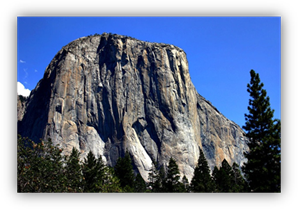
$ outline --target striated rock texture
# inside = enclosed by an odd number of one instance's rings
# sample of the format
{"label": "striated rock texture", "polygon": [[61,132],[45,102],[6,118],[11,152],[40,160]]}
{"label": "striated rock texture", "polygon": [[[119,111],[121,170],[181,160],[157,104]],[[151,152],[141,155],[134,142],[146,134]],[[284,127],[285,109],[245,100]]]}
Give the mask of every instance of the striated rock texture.
{"label": "striated rock texture", "polygon": [[22,120],[26,109],[26,106],[27,98],[21,95],[18,95],[17,98],[17,120],[20,121]]}
{"label": "striated rock texture", "polygon": [[199,157],[199,147],[202,147],[211,169],[215,166],[219,166],[224,158],[231,164],[236,161],[240,166],[244,160],[243,152],[248,150],[247,141],[241,128],[233,122],[224,117],[220,112],[201,96],[197,92],[191,81],[188,69],[188,64],[185,52],[181,49],[172,45],[144,42],[129,37],[105,34],[80,38],[70,43],[59,51],[46,69],[44,76],[30,94],[25,115],[18,125],[18,132],[22,135],[37,141],[41,138],[45,139],[50,138],[64,149],[65,154],[70,154],[72,147],[76,147],[82,154],[83,159],[90,150],[97,156],[102,155],[107,164],[114,166],[118,158],[128,151],[133,159],[135,170],[139,172],[146,181],[153,159],[160,165],[166,165],[172,156],[177,162],[181,173],[186,175],[190,181]]}

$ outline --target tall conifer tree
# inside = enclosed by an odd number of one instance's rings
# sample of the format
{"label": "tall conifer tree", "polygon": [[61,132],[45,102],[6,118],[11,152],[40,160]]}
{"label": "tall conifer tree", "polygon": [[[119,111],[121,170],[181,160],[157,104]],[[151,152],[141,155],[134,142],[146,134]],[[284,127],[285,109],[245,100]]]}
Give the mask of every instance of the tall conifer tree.
{"label": "tall conifer tree", "polygon": [[190,187],[193,192],[211,192],[214,190],[214,186],[213,181],[210,174],[210,170],[208,164],[208,163],[201,148],[200,149],[200,158],[199,156],[198,164],[195,169],[193,178],[192,179]]}
{"label": "tall conifer tree", "polygon": [[231,192],[233,191],[232,178],[234,175],[231,167],[226,160],[225,158],[222,162],[222,165],[219,170],[215,165],[212,175],[212,178],[214,182],[215,188],[214,192]]}
{"label": "tall conifer tree", "polygon": [[242,168],[248,182],[253,192],[280,192],[280,171],[281,157],[280,146],[281,136],[280,131],[281,127],[280,120],[273,119],[274,110],[271,110],[269,100],[266,90],[263,89],[264,84],[260,80],[259,74],[252,70],[250,72],[251,78],[250,82],[247,86],[247,91],[249,92],[250,96],[248,109],[249,113],[245,115],[246,124],[242,127],[247,132],[246,136],[250,139],[248,144],[250,151],[244,154],[248,160]]}
{"label": "tall conifer tree", "polygon": [[212,178],[214,185],[214,192],[219,192],[219,186],[218,188],[219,184],[220,176],[218,167],[216,166],[215,166],[212,173]]}
{"label": "tall conifer tree", "polygon": [[145,192],[146,190],[146,183],[140,174],[138,173],[135,179],[135,187],[134,191],[137,192]]}
{"label": "tall conifer tree", "polygon": [[104,181],[105,165],[103,164],[101,156],[100,156],[98,160],[91,151],[91,149],[87,155],[87,159],[86,157],[83,167],[84,184],[84,192],[98,192],[102,191],[102,186]]}
{"label": "tall conifer tree", "polygon": [[160,172],[157,168],[157,164],[153,159],[152,164],[152,166],[149,172],[148,177],[148,187],[151,192],[160,192],[162,188],[161,178],[160,176]]}
{"label": "tall conifer tree", "polygon": [[66,183],[67,182],[68,191],[73,192],[82,192],[83,190],[82,181],[83,179],[82,168],[80,164],[79,156],[80,154],[78,150],[74,147],[73,146],[72,152],[68,158],[67,156],[67,159],[65,169],[65,174],[67,179]]}
{"label": "tall conifer tree", "polygon": [[189,192],[190,191],[189,182],[186,176],[184,175],[182,179],[182,192]]}
{"label": "tall conifer tree", "polygon": [[169,161],[169,163],[166,177],[164,189],[165,192],[180,192],[181,190],[181,183],[179,182],[180,176],[180,174],[178,166],[176,163],[176,161],[171,157]]}
{"label": "tall conifer tree", "polygon": [[121,186],[125,190],[131,192],[129,191],[133,191],[135,182],[135,178],[132,163],[132,161],[128,152],[126,150],[125,156],[118,159],[116,164],[114,168],[115,172],[115,175],[119,178]]}
{"label": "tall conifer tree", "polygon": [[222,165],[219,171],[220,176],[219,180],[219,186],[220,192],[232,192],[233,190],[233,178],[234,176],[232,168],[229,164],[225,158],[222,162]]}

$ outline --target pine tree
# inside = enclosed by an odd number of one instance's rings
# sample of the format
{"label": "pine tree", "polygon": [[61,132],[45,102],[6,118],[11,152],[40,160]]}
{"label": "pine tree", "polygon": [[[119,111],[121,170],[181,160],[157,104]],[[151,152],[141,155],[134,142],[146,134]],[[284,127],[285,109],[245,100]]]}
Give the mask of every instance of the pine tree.
{"label": "pine tree", "polygon": [[220,177],[219,170],[217,166],[215,166],[212,173],[212,178],[214,185],[214,192],[220,192],[219,186],[220,184]]}
{"label": "pine tree", "polygon": [[[51,139],[48,139],[48,141],[42,141],[37,144],[30,140],[26,138],[23,139],[20,137],[18,148],[18,161],[21,161],[18,164],[18,192],[65,192],[67,191],[65,171],[63,167],[65,161],[62,155],[62,149],[59,149],[59,147],[53,145]],[[22,142],[25,145],[21,146]]]}
{"label": "pine tree", "polygon": [[160,188],[161,186],[160,192],[163,192],[166,184],[166,173],[164,165],[161,165],[158,171],[159,177],[158,183],[160,183]]}
{"label": "pine tree", "polygon": [[104,170],[104,176],[103,181],[104,179],[104,184],[102,186],[102,191],[100,192],[123,192],[123,191],[120,185],[120,181],[118,177],[115,175],[114,168],[112,167],[105,167]]}
{"label": "pine tree", "polygon": [[176,163],[176,161],[171,157],[169,161],[169,163],[166,177],[164,191],[167,192],[180,192],[181,190],[181,183],[179,182],[180,176],[180,174],[178,166]]}
{"label": "pine tree", "polygon": [[232,186],[233,192],[245,192],[249,189],[246,188],[248,187],[246,182],[243,177],[239,168],[239,166],[235,161],[232,166],[233,173],[232,182]]}
{"label": "pine tree", "polygon": [[35,185],[37,192],[67,192],[66,185],[66,180],[65,171],[63,165],[65,161],[62,155],[62,149],[59,149],[58,145],[54,146],[50,138],[46,141],[42,141],[37,145],[33,143],[34,160],[32,162],[32,170],[34,173],[35,183],[38,185]]}
{"label": "pine tree", "polygon": [[184,175],[182,179],[182,192],[189,192],[190,190],[189,182],[185,175]]}
{"label": "pine tree", "polygon": [[234,176],[232,168],[226,160],[225,158],[222,163],[222,165],[219,171],[220,177],[220,183],[219,188],[221,192],[232,192],[233,190],[232,191],[233,184],[232,179]]}
{"label": "pine tree", "polygon": [[248,144],[250,151],[244,154],[248,161],[243,165],[242,169],[252,191],[257,192],[280,192],[280,171],[281,157],[280,146],[281,136],[280,132],[281,126],[280,120],[273,119],[274,110],[271,110],[269,100],[266,90],[263,89],[264,84],[260,82],[260,77],[254,70],[249,71],[251,76],[250,84],[247,85],[250,96],[248,110],[250,114],[245,114],[245,126],[242,128],[247,131],[246,136],[250,139]]}
{"label": "pine tree", "polygon": [[28,140],[19,135],[18,134],[17,147],[17,191],[20,192],[24,192],[28,191],[28,185],[30,182],[30,178],[28,175],[30,172],[31,165],[29,160],[30,158],[30,151],[28,145],[27,147],[28,141]]}
{"label": "pine tree", "polygon": [[225,158],[222,162],[222,165],[219,170],[215,165],[215,167],[212,174],[212,178],[215,186],[214,191],[217,192],[233,192],[233,180],[234,174],[232,168],[226,160]]}
{"label": "pine tree", "polygon": [[157,164],[153,159],[152,164],[152,165],[148,175],[148,189],[152,192],[160,192],[162,188],[162,186],[160,172],[157,168]]}
{"label": "pine tree", "polygon": [[200,149],[200,158],[199,156],[198,164],[195,169],[193,178],[192,179],[190,186],[191,191],[196,192],[212,192],[214,189],[214,185],[212,179],[210,175],[210,170],[207,161],[201,148]]}
{"label": "pine tree", "polygon": [[135,190],[133,191],[138,192],[145,192],[146,190],[146,183],[140,174],[138,173],[135,179]]}
{"label": "pine tree", "polygon": [[63,167],[64,159],[62,155],[63,150],[59,148],[59,144],[54,146],[52,140],[48,139],[47,141],[41,141],[38,145],[31,141],[32,148],[30,154],[30,165],[31,165],[30,169],[33,182],[32,183],[32,192],[43,193],[63,193],[67,192],[66,180],[65,171]]}
{"label": "pine tree", "polygon": [[80,164],[79,156],[80,154],[78,150],[74,147],[73,146],[72,152],[68,158],[67,156],[67,160],[65,168],[65,172],[67,180],[67,187],[69,192],[81,192],[83,191],[82,180],[83,180],[82,167]]}
{"label": "pine tree", "polygon": [[115,172],[115,175],[119,178],[121,186],[125,191],[132,192],[134,188],[135,180],[135,178],[133,170],[132,161],[128,152],[126,150],[125,156],[123,157],[119,157],[116,164],[114,168]]}
{"label": "pine tree", "polygon": [[94,155],[91,150],[90,150],[85,159],[85,161],[83,165],[84,187],[84,192],[101,192],[102,190],[102,186],[104,182],[105,165],[103,164],[101,156],[100,156],[98,160]]}
{"label": "pine tree", "polygon": [[29,166],[26,165],[27,152],[26,152],[24,140],[20,135],[17,135],[17,193],[21,193],[25,191],[26,177],[26,172],[29,167]]}

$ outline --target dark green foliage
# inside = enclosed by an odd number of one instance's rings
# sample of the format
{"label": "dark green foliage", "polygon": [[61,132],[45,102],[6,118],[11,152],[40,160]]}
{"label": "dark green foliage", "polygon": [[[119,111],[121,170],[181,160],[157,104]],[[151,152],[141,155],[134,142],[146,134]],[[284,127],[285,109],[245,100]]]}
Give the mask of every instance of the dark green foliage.
{"label": "dark green foliage", "polygon": [[246,136],[251,140],[248,144],[250,151],[244,154],[249,161],[243,165],[242,169],[248,182],[250,187],[253,192],[280,192],[280,174],[281,154],[280,150],[281,134],[280,132],[281,128],[280,120],[273,120],[273,116],[274,110],[271,110],[268,96],[266,92],[263,88],[264,84],[260,82],[259,74],[255,73],[253,69],[250,72],[251,78],[250,83],[247,85],[250,96],[248,110],[250,114],[245,114],[246,123],[243,127],[247,132]]}
{"label": "dark green foliage", "polygon": [[89,152],[83,166],[84,186],[84,192],[98,192],[102,191],[102,187],[104,183],[105,167],[102,160],[101,155],[97,160],[94,155],[90,150]]}
{"label": "dark green foliage", "polygon": [[41,187],[41,191],[46,192],[62,192],[66,190],[66,186],[65,183],[66,179],[64,171],[64,169],[62,166],[64,160],[62,156],[62,149],[60,149],[56,146],[53,146],[53,145],[50,139],[48,139],[48,140],[43,148],[41,147],[43,150],[41,156],[37,162],[36,166],[36,170],[38,168],[40,172],[39,180],[42,184],[44,190],[43,191]]}
{"label": "dark green foliage", "polygon": [[150,170],[148,178],[148,185],[147,183],[148,188],[147,192],[189,192],[189,183],[186,177],[185,176],[182,178],[182,182],[178,181],[180,180],[180,173],[178,167],[178,166],[173,158],[171,158],[167,169],[167,173],[165,173],[165,169],[162,165],[158,170],[157,165],[154,160],[153,162],[151,170]]}
{"label": "dark green foliage", "polygon": [[116,176],[113,168],[110,168],[105,165],[103,161],[101,155],[97,160],[94,155],[91,151],[90,151],[87,156],[83,165],[83,173],[84,179],[83,183],[84,187],[84,192],[122,192],[122,189],[120,185],[120,180]]}
{"label": "dark green foliage", "polygon": [[184,175],[182,179],[182,191],[180,192],[189,192],[190,190],[189,182],[185,175]]}
{"label": "dark green foliage", "polygon": [[118,159],[116,164],[114,168],[115,170],[115,175],[119,178],[121,187],[125,190],[130,192],[133,191],[134,187],[135,178],[134,175],[132,163],[129,153],[126,150],[125,156]]}
{"label": "dark green foliage", "polygon": [[101,191],[99,192],[123,192],[123,191],[120,185],[120,181],[116,175],[115,176],[114,168],[110,167],[106,167],[104,168],[104,172],[103,185],[101,187]]}
{"label": "dark green foliage", "polygon": [[165,192],[181,192],[181,183],[179,182],[180,176],[180,174],[178,166],[176,163],[176,161],[171,157],[169,161],[168,169],[165,182],[165,186],[163,188]]}
{"label": "dark green foliage", "polygon": [[18,134],[17,145],[17,191],[19,192],[23,192],[27,191],[26,186],[30,180],[28,180],[28,174],[30,170],[31,165],[30,164],[30,150],[28,146],[28,140],[29,139],[23,138],[19,135]]}
{"label": "dark green foliage", "polygon": [[50,139],[46,142],[42,142],[37,144],[28,139],[18,136],[18,192],[62,192],[66,191],[66,178],[64,168],[62,167],[63,159],[61,154],[62,150],[57,147],[54,147]]}
{"label": "dark green foliage", "polygon": [[230,166],[228,162],[227,162],[225,158],[222,163],[222,165],[220,169],[219,170],[216,166],[214,169],[212,174],[212,178],[215,185],[214,186],[214,192],[247,192],[247,184],[243,177],[242,176],[239,167],[236,163],[233,163],[233,167]]}
{"label": "dark green foliage", "polygon": [[217,166],[215,166],[212,173],[212,178],[214,185],[214,192],[219,192],[219,186],[218,188],[220,181],[220,175],[219,170]]}
{"label": "dark green foliage", "polygon": [[163,189],[166,184],[166,176],[165,167],[162,165],[159,169],[159,178],[158,182],[159,182],[161,187],[160,191],[162,192],[164,191]]}
{"label": "dark green foliage", "polygon": [[221,191],[220,187],[219,187],[221,180],[221,176],[220,176],[221,174],[219,173],[219,169],[215,166],[212,173],[212,178],[214,185],[214,193],[220,193]]}
{"label": "dark green foliage", "polygon": [[[145,182],[139,173],[135,178],[133,173],[132,162],[127,151],[124,157],[118,159],[115,168],[105,166],[103,162],[102,157],[96,158],[91,151],[90,151],[82,164],[79,160],[80,152],[73,147],[72,153],[68,156],[64,158],[61,154],[62,150],[52,144],[51,140],[37,144],[28,139],[19,136],[18,141],[18,164],[17,168],[18,176],[18,192],[191,192],[210,192],[210,188],[215,187],[211,184],[207,183],[211,181],[210,172],[206,160],[202,151],[199,159],[199,163],[195,170],[195,174],[192,180],[191,187],[185,175],[180,182],[180,173],[175,160],[171,158],[167,168],[161,167],[158,169],[156,164],[153,163],[148,179],[147,188]],[[246,189],[245,184],[240,172],[237,164],[233,164],[233,171],[225,159],[220,170],[215,166],[213,173],[213,180],[216,184],[215,192],[242,192]],[[198,180],[202,180],[198,186],[195,184]],[[202,186],[203,190],[195,191]],[[206,172],[199,173],[201,170]]]}
{"label": "dark green foliage", "polygon": [[79,151],[75,148],[73,147],[71,155],[68,157],[67,158],[65,169],[66,180],[68,188],[68,191],[73,192],[82,192],[83,190],[82,181],[83,179],[82,168],[80,164],[79,155],[80,155]]}
{"label": "dark green foliage", "polygon": [[133,191],[138,192],[146,192],[146,183],[140,174],[138,173],[135,179],[135,190]]}
{"label": "dark green foliage", "polygon": [[213,181],[210,174],[210,170],[207,161],[201,148],[200,149],[200,156],[199,158],[197,167],[195,168],[194,175],[191,182],[190,188],[192,192],[211,192],[214,190],[214,186]]}
{"label": "dark green foliage", "polygon": [[[232,188],[231,183],[232,183],[231,178],[231,174],[229,174],[229,170],[230,172],[231,168],[230,166],[230,170],[227,166],[226,163],[229,165],[226,161],[225,158],[223,162],[222,161],[222,165],[219,170],[217,167],[215,167],[212,174],[215,185],[215,192],[229,192],[233,191],[230,189]],[[228,168],[228,171],[226,171],[226,168]]]}
{"label": "dark green foliage", "polygon": [[96,190],[95,184],[97,175],[97,162],[95,157],[93,153],[90,151],[87,156],[87,157],[84,162],[83,168],[84,186],[84,192],[95,192]]}
{"label": "dark green foliage", "polygon": [[83,167],[80,163],[79,158],[79,152],[75,149],[73,149],[71,155],[65,159],[62,155],[62,150],[52,144],[51,140],[37,144],[27,138],[18,137],[17,154],[17,187],[18,192],[97,192],[122,192],[119,179],[115,175],[113,169],[105,166],[101,158],[96,159],[91,151],[85,160]]}
{"label": "dark green foliage", "polygon": [[233,192],[246,192],[248,191],[248,187],[247,183],[244,179],[240,171],[238,164],[234,162],[232,166],[233,174],[231,174],[235,177],[232,177],[232,188]]}
{"label": "dark green foliage", "polygon": [[232,181],[233,173],[232,168],[226,160],[225,158],[222,163],[222,165],[219,171],[219,178],[217,179],[218,181],[218,188],[220,192],[232,192],[232,186],[233,188]]}
{"label": "dark green foliage", "polygon": [[[157,168],[157,165],[155,161],[152,161],[152,166],[148,175],[148,187],[151,192],[161,192],[162,188],[162,184],[160,172]],[[164,175],[164,169],[163,171],[163,177]]]}

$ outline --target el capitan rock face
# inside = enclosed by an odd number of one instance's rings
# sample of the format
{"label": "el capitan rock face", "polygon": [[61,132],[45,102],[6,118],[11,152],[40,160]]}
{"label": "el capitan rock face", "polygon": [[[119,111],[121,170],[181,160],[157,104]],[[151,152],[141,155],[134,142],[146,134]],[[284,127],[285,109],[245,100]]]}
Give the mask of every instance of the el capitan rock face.
{"label": "el capitan rock face", "polygon": [[130,153],[136,168],[146,181],[153,160],[157,161],[159,165],[166,165],[171,157],[176,160],[180,170],[190,180],[199,157],[199,147],[202,147],[210,167],[219,166],[224,158],[230,163],[236,162],[240,165],[244,160],[243,151],[248,151],[247,140],[243,135],[244,133],[238,125],[224,117],[220,112],[201,96],[197,92],[191,81],[188,69],[188,64],[185,52],[180,48],[170,45],[144,42],[124,36],[107,34],[79,38],[66,46],[59,51],[46,69],[44,76],[31,93],[27,103],[27,107],[23,118],[18,125],[18,132],[23,136],[27,136],[34,140],[51,138],[55,144],[59,144],[64,150],[64,154],[69,154],[74,146],[81,152],[83,159],[90,150],[97,156],[102,155],[107,164],[114,166],[119,156],[123,156],[126,150]]}

